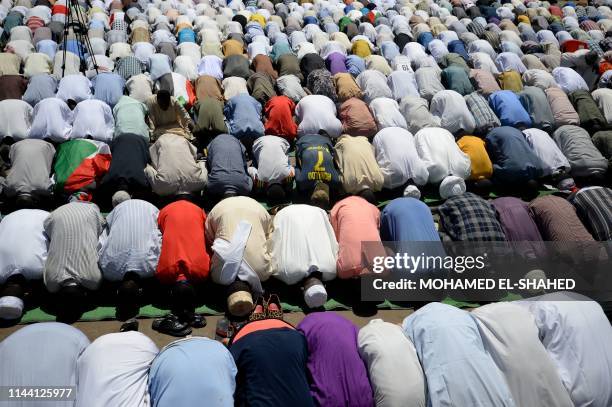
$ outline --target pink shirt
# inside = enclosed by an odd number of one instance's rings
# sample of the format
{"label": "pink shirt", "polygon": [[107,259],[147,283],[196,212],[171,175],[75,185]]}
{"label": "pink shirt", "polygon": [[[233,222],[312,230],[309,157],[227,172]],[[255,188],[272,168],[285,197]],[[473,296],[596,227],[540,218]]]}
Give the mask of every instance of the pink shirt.
{"label": "pink shirt", "polygon": [[[350,196],[336,203],[330,212],[331,221],[339,246],[337,265],[337,276],[344,279],[355,277],[368,272],[367,265],[371,264],[373,256],[385,256],[382,245],[374,247],[369,246],[366,253],[362,247],[362,242],[380,242],[379,228],[380,212],[376,207],[360,197]],[[363,259],[368,259],[364,263]]]}

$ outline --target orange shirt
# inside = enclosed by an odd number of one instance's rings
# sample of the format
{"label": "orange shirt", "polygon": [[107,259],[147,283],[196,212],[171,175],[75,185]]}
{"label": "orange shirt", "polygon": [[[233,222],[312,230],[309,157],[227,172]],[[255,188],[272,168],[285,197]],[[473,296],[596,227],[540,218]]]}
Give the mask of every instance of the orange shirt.
{"label": "orange shirt", "polygon": [[469,156],[471,165],[471,173],[469,179],[474,181],[491,178],[493,171],[493,166],[486,150],[484,140],[478,137],[472,136],[463,136],[457,143],[460,149]]}
{"label": "orange shirt", "polygon": [[158,216],[158,225],[162,234],[162,244],[156,276],[163,284],[169,284],[186,279],[195,282],[205,280],[209,273],[210,261],[205,244],[205,226],[206,216],[202,208],[186,200],[180,200],[163,207]]}

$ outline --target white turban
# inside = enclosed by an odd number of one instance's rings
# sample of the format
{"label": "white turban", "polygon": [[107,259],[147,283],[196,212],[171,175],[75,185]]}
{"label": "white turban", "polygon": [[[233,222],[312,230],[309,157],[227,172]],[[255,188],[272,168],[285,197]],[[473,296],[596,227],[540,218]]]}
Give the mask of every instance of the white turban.
{"label": "white turban", "polygon": [[461,195],[466,192],[466,186],[465,182],[461,177],[455,176],[446,176],[441,183],[439,189],[439,194],[443,199],[447,199],[453,196]]}

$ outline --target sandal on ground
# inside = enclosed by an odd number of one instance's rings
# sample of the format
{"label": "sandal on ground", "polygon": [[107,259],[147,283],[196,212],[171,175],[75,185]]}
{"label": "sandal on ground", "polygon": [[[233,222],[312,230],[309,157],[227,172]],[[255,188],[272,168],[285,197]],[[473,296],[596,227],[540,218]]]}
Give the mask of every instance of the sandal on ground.
{"label": "sandal on ground", "polygon": [[[266,317],[269,318],[283,320],[283,313],[281,304],[279,298],[276,294],[271,294],[267,302],[267,306],[265,308]],[[277,309],[269,309],[272,304]]]}
{"label": "sandal on ground", "polygon": [[[262,295],[260,295],[257,300],[252,312],[249,317],[249,321],[253,321],[262,320],[267,318],[266,311],[267,306],[267,302],[264,300]],[[261,307],[261,312],[254,312],[258,310],[258,307]]]}

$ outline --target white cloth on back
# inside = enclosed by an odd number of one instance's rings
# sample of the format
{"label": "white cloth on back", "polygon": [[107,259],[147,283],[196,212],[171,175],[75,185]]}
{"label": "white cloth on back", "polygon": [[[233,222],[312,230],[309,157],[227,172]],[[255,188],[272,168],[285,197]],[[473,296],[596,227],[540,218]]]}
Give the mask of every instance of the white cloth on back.
{"label": "white cloth on back", "polygon": [[286,284],[296,284],[315,271],[320,271],[326,281],[336,277],[336,264],[338,252],[338,243],[327,213],[322,209],[310,205],[294,204],[280,210],[273,219],[274,230],[271,240],[271,252],[275,270],[275,276]]}
{"label": "white cloth on back", "polygon": [[392,407],[401,406],[426,407],[426,394],[425,377],[413,344],[404,334],[400,326],[378,319],[374,319],[360,329],[358,336],[358,347],[360,355],[367,365],[370,381],[372,385],[376,407]]}
{"label": "white cloth on back", "polygon": [[606,407],[612,405],[612,340],[612,327],[599,304],[582,295],[569,292],[557,292],[518,302],[518,304],[527,308],[533,315],[542,343],[555,363],[562,382],[568,391],[575,407]]}
{"label": "white cloth on back", "polygon": [[506,302],[501,302],[481,306],[470,313],[476,319],[485,348],[505,377],[515,402],[519,406],[562,407],[573,407],[568,393],[563,386],[555,365],[538,337],[538,329],[531,314],[523,308],[515,304]]}
{"label": "white cloth on back", "polygon": [[426,184],[429,176],[426,165],[418,155],[415,144],[414,137],[410,132],[404,129],[396,127],[389,127],[379,131],[374,138],[372,142],[375,150],[376,159],[384,178],[384,184],[385,188],[393,189],[401,186],[412,180],[418,185],[422,185]]}
{"label": "white cloth on back", "polygon": [[426,163],[429,174],[429,182],[434,183],[441,182],[447,175],[455,175],[465,179],[469,177],[471,170],[469,157],[459,149],[452,134],[447,129],[430,127],[419,130],[415,135],[415,143],[417,151],[422,160]]}
{"label": "white cloth on back", "polygon": [[75,407],[100,407],[117,406],[146,407],[150,406],[150,400],[148,388],[148,372],[152,361],[158,353],[158,348],[152,340],[140,332],[130,331],[128,332],[112,333],[101,336],[91,343],[78,359],[77,368],[78,387],[76,393]]}
{"label": "white cloth on back", "polygon": [[23,209],[11,213],[2,218],[0,225],[0,286],[12,275],[21,274],[28,280],[36,280],[42,278],[45,263],[47,256],[47,239],[44,232],[44,222],[50,213],[36,209]]}
{"label": "white cloth on back", "polygon": [[215,256],[218,256],[222,264],[221,268],[214,269],[211,274],[211,277],[214,282],[224,285],[230,285],[237,279],[248,282],[251,288],[255,294],[262,294],[263,291],[259,277],[244,259],[244,252],[248,241],[252,226],[250,223],[243,220],[239,222],[230,241],[220,238],[216,238],[212,246]]}

